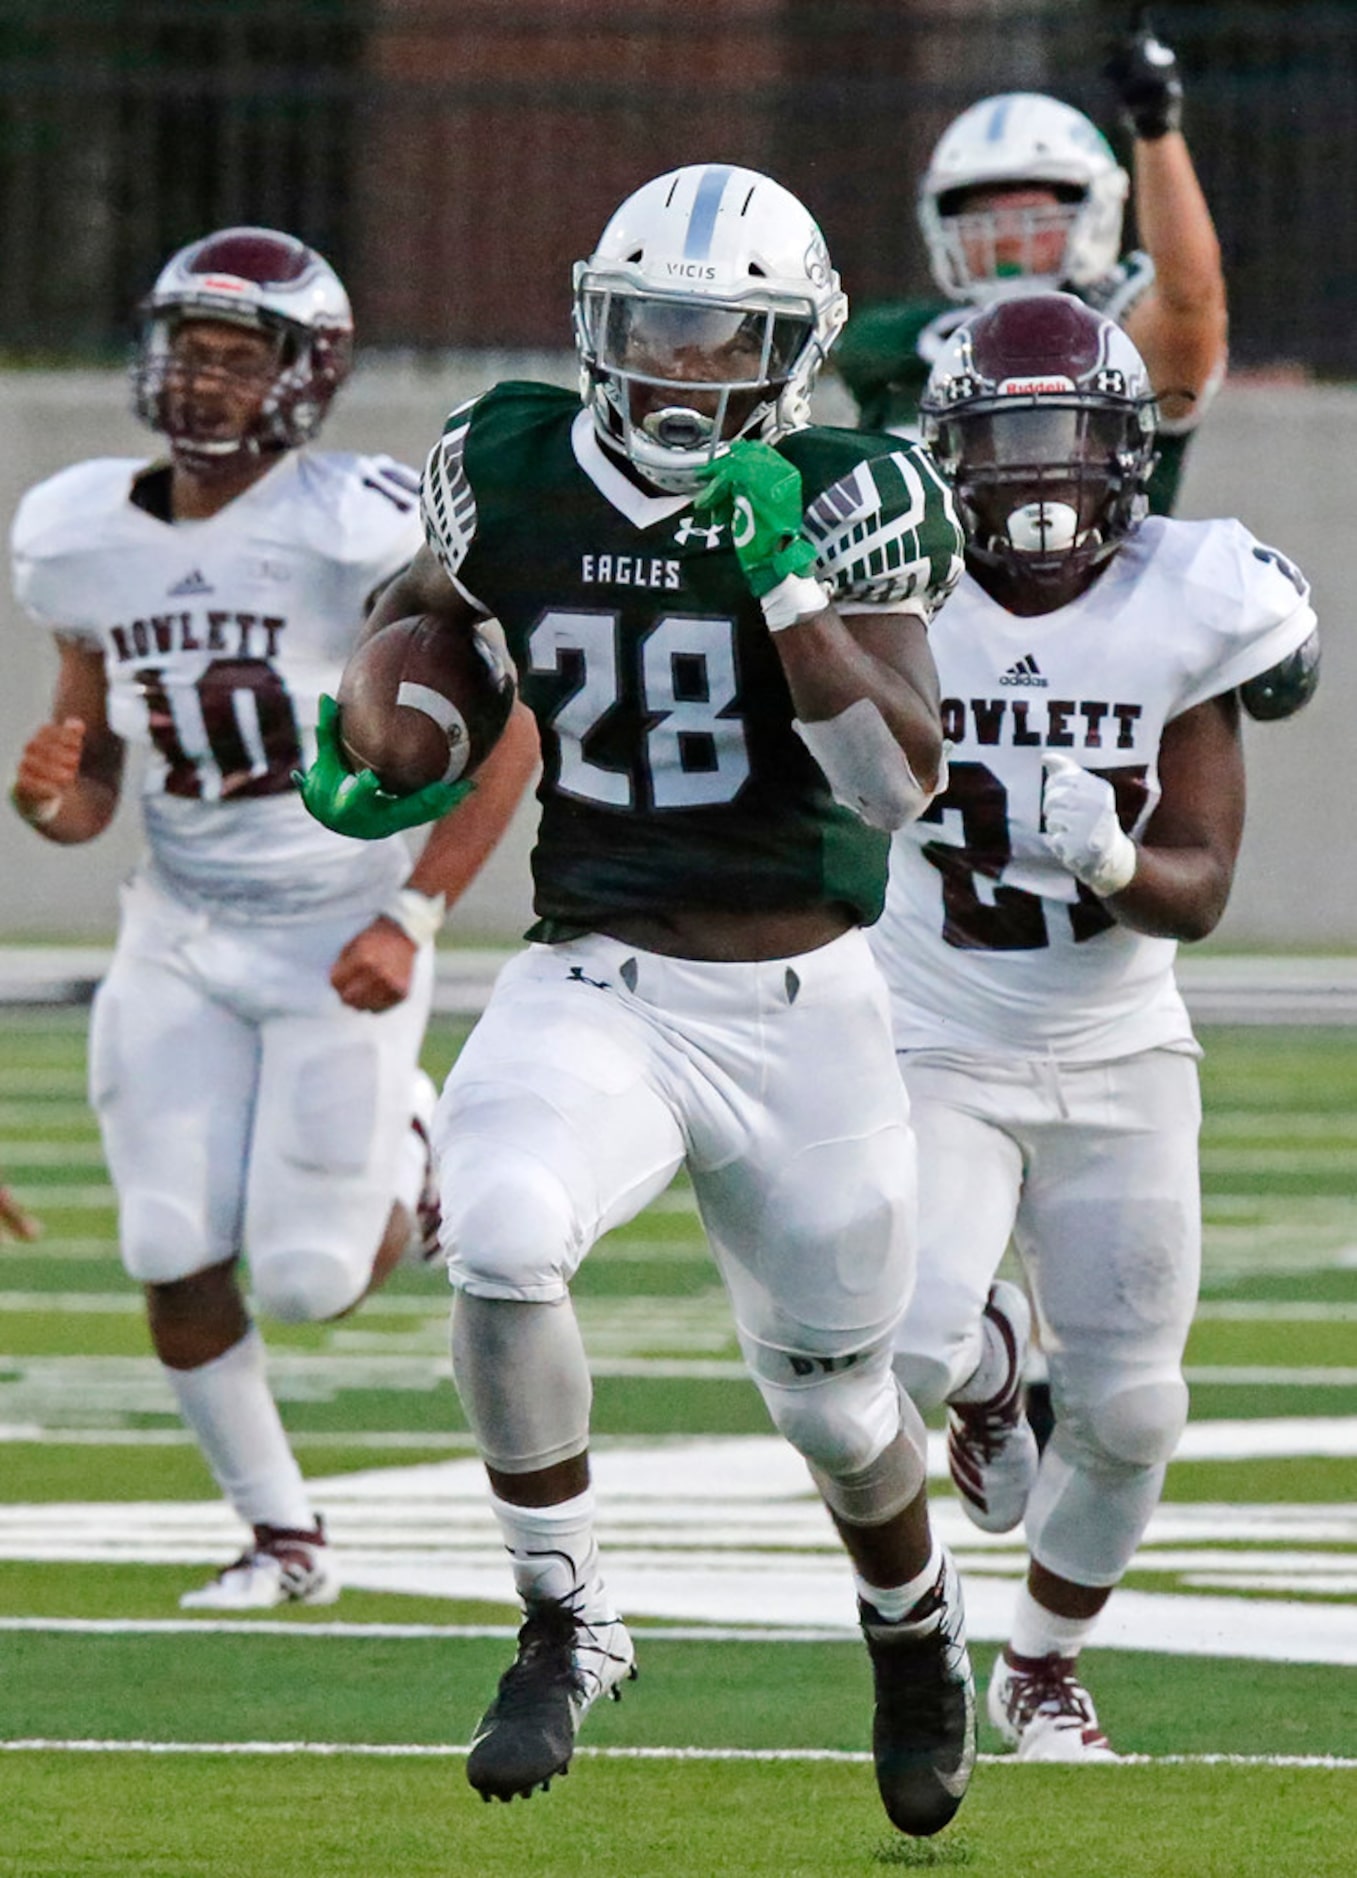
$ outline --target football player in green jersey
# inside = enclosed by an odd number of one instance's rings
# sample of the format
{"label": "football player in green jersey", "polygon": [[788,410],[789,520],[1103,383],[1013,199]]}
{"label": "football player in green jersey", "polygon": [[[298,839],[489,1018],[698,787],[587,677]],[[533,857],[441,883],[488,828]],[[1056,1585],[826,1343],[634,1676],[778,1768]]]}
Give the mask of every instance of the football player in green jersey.
{"label": "football player in green jersey", "polygon": [[1176,56],[1155,37],[1141,12],[1107,67],[1133,144],[1137,222],[1144,249],[1118,259],[1129,179],[1102,133],[1080,111],[1036,93],[1009,93],[983,99],[957,118],[938,141],[920,188],[918,211],[932,270],[945,299],[875,305],[855,315],[836,354],[835,367],[856,398],[864,427],[916,430],[918,405],[929,371],[957,325],[978,308],[1016,293],[1064,289],[1123,324],[1148,365],[1160,408],[1159,459],[1149,490],[1153,511],[1168,514],[1176,499],[1188,439],[1225,371],[1227,326],[1226,293],[1217,236],[1181,129],[1182,87]]}
{"label": "football player in green jersey", "polygon": [[[804,1457],[849,1550],[876,1686],[874,1748],[880,1796],[902,1832],[935,1833],[959,1806],[974,1758],[973,1699],[956,1573],[928,1523],[923,1427],[891,1380],[891,1337],[912,1285],[914,1157],[882,996],[861,929],[881,907],[888,831],[923,811],[944,770],[928,618],[958,576],[961,541],[946,488],[924,451],[890,437],[809,427],[806,395],[847,310],[820,231],[801,203],[765,175],[711,163],[661,176],[624,202],[574,281],[582,398],[544,385],[504,383],[452,415],[424,473],[427,548],[380,599],[373,626],[413,613],[434,615],[451,637],[497,616],[543,742],[532,945],[508,966],[446,1085],[435,1128],[454,1303],[454,1375],[482,1453],[525,1616],[518,1654],[474,1735],[467,1777],[487,1799],[526,1794],[566,1768],[583,1714],[633,1671],[633,1647],[598,1567],[588,1455],[590,1377],[568,1293],[573,1272],[600,1234],[630,1220],[686,1166],[732,1304],[742,1349],[775,1424]],[[331,770],[308,785],[316,811],[342,829]]]}

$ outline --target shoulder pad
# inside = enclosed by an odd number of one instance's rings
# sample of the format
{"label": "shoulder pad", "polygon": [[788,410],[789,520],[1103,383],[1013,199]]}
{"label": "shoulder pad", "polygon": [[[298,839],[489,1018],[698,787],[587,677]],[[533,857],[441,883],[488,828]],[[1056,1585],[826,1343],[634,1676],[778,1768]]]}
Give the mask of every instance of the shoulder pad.
{"label": "shoulder pad", "polygon": [[1319,633],[1316,627],[1300,647],[1271,668],[1240,686],[1239,695],[1242,706],[1250,716],[1260,722],[1278,721],[1294,715],[1309,701],[1317,689],[1320,673],[1320,648]]}
{"label": "shoulder pad", "polygon": [[352,566],[403,554],[408,559],[418,547],[418,478],[414,470],[385,454],[306,450],[298,453],[297,468],[304,500],[293,512],[293,527],[314,553],[337,565]]}
{"label": "shoulder pad", "polygon": [[93,526],[122,511],[135,476],[148,466],[145,459],[99,458],[72,464],[28,489],[20,500],[11,528],[12,551],[35,556],[56,555],[88,548]]}

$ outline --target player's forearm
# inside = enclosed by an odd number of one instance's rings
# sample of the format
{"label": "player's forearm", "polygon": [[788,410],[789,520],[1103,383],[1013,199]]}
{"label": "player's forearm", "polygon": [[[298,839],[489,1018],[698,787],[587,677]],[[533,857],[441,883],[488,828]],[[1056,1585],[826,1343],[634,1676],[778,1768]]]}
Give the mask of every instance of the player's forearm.
{"label": "player's forearm", "polygon": [[1219,322],[1221,344],[1225,339],[1226,292],[1218,237],[1184,137],[1176,131],[1154,139],[1136,138],[1134,148],[1136,218],[1142,242],[1155,264],[1156,288],[1162,304],[1171,312],[1213,315]]}
{"label": "player's forearm", "polygon": [[101,835],[113,819],[119,799],[118,785],[81,775],[57,796],[33,796],[17,784],[10,794],[15,812],[38,834],[57,845],[77,845]]}
{"label": "player's forearm", "polygon": [[1210,935],[1225,911],[1233,876],[1233,863],[1214,848],[1161,848],[1137,846],[1135,874],[1127,887],[1107,899],[1108,908],[1122,925],[1145,935],[1191,942]]}
{"label": "player's forearm", "polygon": [[441,615],[451,613],[473,617],[471,610],[453,588],[436,559],[427,548],[422,548],[412,561],[381,590],[365,620],[361,639],[366,640],[382,627],[397,620],[427,613]]}
{"label": "player's forearm", "polygon": [[830,606],[776,635],[796,714],[795,728],[825,774],[837,799],[853,808],[868,825],[891,831],[916,818],[937,789],[941,775],[943,746],[935,679],[930,657],[922,671],[880,660],[850,634],[836,611]]}
{"label": "player's forearm", "polygon": [[539,755],[537,732],[531,713],[521,704],[514,708],[499,741],[476,773],[474,791],[433,828],[406,885],[430,897],[442,894],[450,908],[473,881],[507,830],[536,769]]}

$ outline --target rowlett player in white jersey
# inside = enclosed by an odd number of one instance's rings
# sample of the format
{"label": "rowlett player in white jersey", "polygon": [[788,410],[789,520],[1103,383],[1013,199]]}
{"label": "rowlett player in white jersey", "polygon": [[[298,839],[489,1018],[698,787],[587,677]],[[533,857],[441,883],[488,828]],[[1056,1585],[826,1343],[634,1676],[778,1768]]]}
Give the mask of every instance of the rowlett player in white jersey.
{"label": "rowlett player in white jersey", "polygon": [[[896,1377],[922,1411],[948,1403],[949,1463],[965,1512],[989,1532],[1026,1525],[1031,1568],[987,1696],[991,1720],[1023,1759],[1115,1759],[1078,1672],[1078,1654],[1141,1540],[1187,1415],[1182,1356],[1196,1300],[1200,1257],[1198,1049],[1174,977],[1175,941],[1208,935],[1224,911],[1243,828],[1245,790],[1237,689],[1297,651],[1316,631],[1304,578],[1236,521],[1145,520],[1144,487],[1154,459],[1153,407],[1146,370],[1125,332],[1069,295],[1049,294],[1004,301],[961,327],[932,373],[923,407],[927,437],[955,486],[968,572],[930,630],[951,753],[948,789],[892,841],[890,891],[872,946],[890,984],[893,1027],[920,1148],[919,1278],[896,1342]],[[1040,1460],[1019,1399],[1030,1312],[1021,1288],[995,1277],[1011,1237],[1024,1272],[1050,1367],[1056,1427]]]}
{"label": "rowlett player in white jersey", "polygon": [[431,998],[433,932],[502,830],[533,761],[518,722],[482,771],[478,791],[435,829],[413,872],[403,840],[345,841],[305,812],[290,775],[314,754],[318,696],[333,689],[371,599],[421,544],[417,475],[388,458],[303,451],[349,367],[353,329],[345,290],[327,262],[295,238],[264,229],[229,229],[193,243],[168,262],[146,304],[135,376],[138,415],[169,441],[168,461],[104,459],[80,463],[27,492],[11,540],[17,595],[29,616],[56,635],[60,660],[52,715],[23,748],[11,795],[18,813],[46,840],[75,845],[99,835],[116,811],[127,744],[143,746],[146,859],[126,889],[114,962],[96,997],[90,1040],[90,1085],[118,1198],[122,1260],[145,1289],[152,1342],[181,1411],[226,1498],[252,1531],[243,1556],[182,1603],[209,1610],[334,1601],[340,1578],[266,1381],[264,1350],[237,1282],[238,1255],[248,1252],[254,1298],[285,1322],[324,1320],[346,1312],[408,1252],[418,1257],[428,1168],[418,1056]]}

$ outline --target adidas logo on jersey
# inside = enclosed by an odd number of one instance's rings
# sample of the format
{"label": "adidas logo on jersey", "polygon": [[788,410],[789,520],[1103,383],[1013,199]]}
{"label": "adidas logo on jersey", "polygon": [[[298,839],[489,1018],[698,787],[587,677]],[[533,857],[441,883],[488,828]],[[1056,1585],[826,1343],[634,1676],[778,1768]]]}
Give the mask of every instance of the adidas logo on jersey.
{"label": "adidas logo on jersey", "polygon": [[195,569],[168,590],[169,597],[182,597],[207,594],[214,591],[213,587],[207,582],[199,569]]}
{"label": "adidas logo on jersey", "polygon": [[1049,683],[1048,679],[1041,675],[1036,661],[1033,655],[1025,655],[1004,672],[999,679],[1000,684],[1008,686],[1021,686],[1039,688],[1046,688]]}

